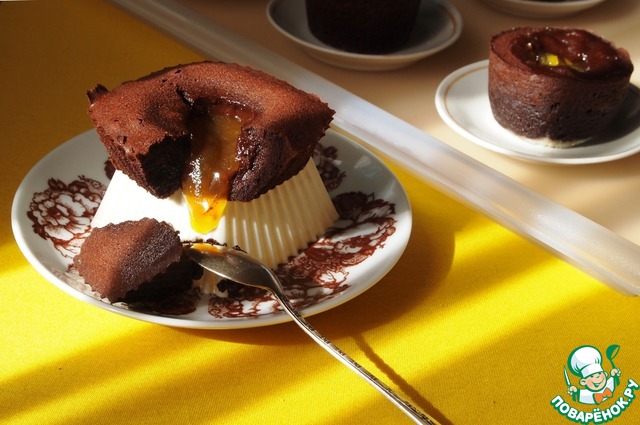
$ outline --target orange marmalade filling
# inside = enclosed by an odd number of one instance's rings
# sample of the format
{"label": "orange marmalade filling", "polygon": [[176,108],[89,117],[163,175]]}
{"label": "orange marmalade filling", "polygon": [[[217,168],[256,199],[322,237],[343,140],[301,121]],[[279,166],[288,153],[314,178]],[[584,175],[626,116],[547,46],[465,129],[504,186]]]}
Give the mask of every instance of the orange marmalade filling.
{"label": "orange marmalade filling", "polygon": [[577,71],[584,71],[584,68],[572,62],[570,59],[562,57],[552,53],[545,52],[543,53],[539,53],[535,56],[537,61],[540,65],[553,67],[558,66],[563,66],[571,68]]}
{"label": "orange marmalade filling", "polygon": [[[560,48],[553,44],[543,45],[539,39],[536,39],[532,42],[528,42],[525,44],[525,48],[528,52],[527,53],[529,63],[549,67],[567,67],[579,72],[585,71],[585,55],[574,55],[574,60],[557,52]],[[545,50],[547,47],[556,50],[556,53]],[[533,60],[529,59],[533,56]]]}
{"label": "orange marmalade filling", "polygon": [[605,76],[627,75],[630,65],[627,60],[620,56],[618,51],[612,44],[589,32],[583,30],[569,29],[546,28],[540,30],[522,34],[515,39],[511,48],[513,54],[527,65],[554,72],[563,73],[567,70],[583,78],[598,78]]}
{"label": "orange marmalade filling", "polygon": [[192,136],[191,155],[182,178],[182,191],[189,208],[191,227],[199,233],[208,233],[216,228],[225,210],[231,180],[237,171],[239,164],[237,157],[237,145],[243,124],[250,119],[250,113],[234,105],[225,104],[211,106],[207,113],[200,114],[192,118],[190,123]]}

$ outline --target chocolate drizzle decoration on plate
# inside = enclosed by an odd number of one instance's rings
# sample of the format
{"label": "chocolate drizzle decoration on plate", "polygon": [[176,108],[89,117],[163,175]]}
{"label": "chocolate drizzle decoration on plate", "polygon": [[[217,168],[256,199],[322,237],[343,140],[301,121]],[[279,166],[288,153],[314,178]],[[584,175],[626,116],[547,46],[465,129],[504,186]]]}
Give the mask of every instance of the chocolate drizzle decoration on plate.
{"label": "chocolate drizzle decoration on plate", "polygon": [[44,239],[52,242],[55,249],[65,258],[72,258],[79,253],[81,244],[91,231],[91,221],[106,191],[106,187],[98,181],[84,176],[79,176],[77,180],[67,184],[58,179],[50,178],[48,182],[48,188],[43,191],[34,194],[27,215],[32,222],[34,232]]}

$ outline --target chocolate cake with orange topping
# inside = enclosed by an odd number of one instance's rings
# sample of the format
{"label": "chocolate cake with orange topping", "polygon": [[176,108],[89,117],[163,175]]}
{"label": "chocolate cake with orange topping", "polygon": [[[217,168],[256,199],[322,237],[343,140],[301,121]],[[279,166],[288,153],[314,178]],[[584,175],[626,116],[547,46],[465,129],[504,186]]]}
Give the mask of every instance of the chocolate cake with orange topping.
{"label": "chocolate cake with orange topping", "polygon": [[229,176],[229,200],[250,201],[298,173],[306,164],[316,144],[328,127],[334,112],[315,95],[306,93],[263,72],[233,64],[206,61],[167,68],[131,82],[127,82],[111,91],[100,85],[89,91],[89,114],[114,166],[122,171],[156,197],[167,197],[181,187],[181,179],[193,147],[193,136],[203,124],[201,117],[237,122],[235,126],[227,124],[230,139],[235,146],[231,153],[238,159],[237,170]]}
{"label": "chocolate cake with orange topping", "polygon": [[[89,91],[89,114],[116,170],[92,222],[95,231],[114,224],[136,222],[149,218],[171,225],[181,243],[214,240],[218,243],[239,247],[274,268],[300,252],[332,226],[338,215],[313,161],[312,153],[330,125],[334,111],[315,95],[307,93],[262,72],[234,64],[207,61],[167,68],[110,90],[100,85]],[[103,237],[104,250],[119,249]],[[210,287],[210,281],[204,278],[200,284]]]}
{"label": "chocolate cake with orange topping", "polygon": [[633,67],[628,52],[586,30],[567,28],[528,28],[513,28],[493,36],[490,43],[489,64],[489,98],[493,115],[499,124],[519,135],[532,139],[543,139],[542,142],[555,147],[566,147],[576,145],[602,132],[617,114],[626,96]]}

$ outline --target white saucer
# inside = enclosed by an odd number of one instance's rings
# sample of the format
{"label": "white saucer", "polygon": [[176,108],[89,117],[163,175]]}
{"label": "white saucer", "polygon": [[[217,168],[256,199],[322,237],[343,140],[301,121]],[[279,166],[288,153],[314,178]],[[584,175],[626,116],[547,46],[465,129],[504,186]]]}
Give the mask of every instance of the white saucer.
{"label": "white saucer", "polygon": [[[159,312],[120,303],[109,303],[92,290],[70,266],[90,228],[89,224],[109,182],[105,172],[106,150],[93,130],[75,137],[45,156],[24,178],[15,195],[12,208],[12,228],[16,242],[27,259],[38,272],[60,289],[84,302],[128,317],[159,324],[184,328],[223,329],[257,327],[290,321],[289,315],[274,310],[277,303],[263,292],[247,291],[233,297],[223,298],[190,292],[184,297],[173,300],[180,307],[186,306],[194,309]],[[303,314],[307,316],[331,309],[359,295],[374,285],[393,267],[404,251],[411,233],[412,219],[410,204],[402,186],[389,169],[369,151],[339,133],[329,130],[320,143],[327,149],[319,156],[325,181],[333,189],[329,192],[343,216],[323,238],[276,271],[283,279],[283,285]]]}
{"label": "white saucer", "polygon": [[551,2],[528,0],[482,0],[488,5],[498,10],[517,16],[529,18],[557,18],[572,15],[599,4],[606,0],[574,0],[559,2]]}
{"label": "white saucer", "polygon": [[304,0],[271,0],[267,8],[267,16],[271,24],[284,35],[302,48],[311,56],[328,64],[348,69],[368,71],[381,71],[401,68],[407,66],[444,49],[454,43],[459,37],[462,31],[462,19],[458,11],[446,0],[422,0],[416,26],[406,47],[396,52],[382,55],[357,54],[344,51],[334,48],[318,40],[310,31],[308,27]]}
{"label": "white saucer", "polygon": [[636,86],[632,86],[621,112],[603,135],[578,146],[562,149],[545,146],[514,134],[497,123],[492,114],[488,96],[488,60],[468,65],[452,73],[443,80],[437,89],[435,101],[438,112],[443,120],[453,129],[461,135],[479,145],[496,152],[529,161],[562,164],[585,164],[611,161],[630,156],[640,151],[640,91]]}

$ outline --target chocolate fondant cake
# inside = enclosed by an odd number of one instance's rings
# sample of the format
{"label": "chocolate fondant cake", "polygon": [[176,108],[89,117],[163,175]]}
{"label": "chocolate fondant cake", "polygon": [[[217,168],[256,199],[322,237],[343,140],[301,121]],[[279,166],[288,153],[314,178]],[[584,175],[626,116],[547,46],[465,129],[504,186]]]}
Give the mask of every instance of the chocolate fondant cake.
{"label": "chocolate fondant cake", "polygon": [[250,201],[297,174],[307,163],[316,144],[328,127],[334,112],[316,96],[297,89],[287,83],[259,71],[233,64],[207,61],[167,68],[134,81],[125,83],[110,91],[100,84],[88,92],[90,103],[89,114],[114,166],[156,197],[165,198],[182,187],[181,179],[194,148],[194,133],[207,132],[205,124],[201,125],[202,117],[212,118],[226,117],[239,122],[237,145],[232,147],[231,157],[238,163],[229,173],[227,198],[232,201]]}
{"label": "chocolate fondant cake", "polygon": [[138,221],[129,221],[93,229],[90,235],[84,242],[79,253],[74,259],[74,264],[86,283],[102,296],[113,302],[123,299],[131,291],[142,289],[156,294],[174,288],[191,288],[193,278],[197,276],[198,268],[187,259],[183,258],[181,241],[171,225],[146,218]]}
{"label": "chocolate fondant cake", "polygon": [[489,58],[489,99],[494,117],[500,125],[520,135],[533,139],[546,138],[545,143],[558,147],[563,147],[575,145],[603,131],[616,115],[626,95],[633,66],[626,50],[614,47],[611,43],[588,31],[568,28],[515,28],[496,35],[491,39]]}
{"label": "chocolate fondant cake", "polygon": [[324,43],[342,50],[356,53],[369,54],[377,54],[390,53],[403,47],[407,44],[416,21],[420,4],[419,0],[306,0],[307,19],[311,33]]}
{"label": "chocolate fondant cake", "polygon": [[202,268],[182,257],[181,243],[213,239],[231,246],[236,245],[273,268],[297,254],[334,223],[338,215],[311,156],[330,123],[334,112],[318,98],[264,73],[234,64],[206,61],[167,68],[134,81],[126,82],[111,91],[100,85],[89,91],[89,114],[116,170],[91,224],[93,229],[74,262],[79,272],[90,286],[110,301],[139,299],[171,287],[172,280],[185,289],[194,284],[206,293],[219,280],[205,271],[202,279],[192,282],[196,270],[203,274]]}

